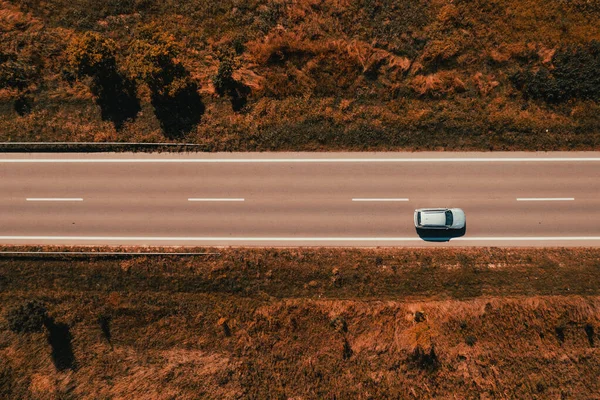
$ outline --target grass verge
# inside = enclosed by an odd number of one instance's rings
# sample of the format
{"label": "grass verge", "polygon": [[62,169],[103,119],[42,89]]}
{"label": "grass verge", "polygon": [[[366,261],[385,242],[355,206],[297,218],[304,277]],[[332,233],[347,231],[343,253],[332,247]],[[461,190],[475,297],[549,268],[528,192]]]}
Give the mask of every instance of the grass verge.
{"label": "grass verge", "polygon": [[[96,398],[119,397],[174,398],[437,398],[450,396],[500,398],[546,397],[589,398],[600,390],[596,377],[600,372],[597,347],[600,324],[600,249],[203,249],[193,251],[220,253],[201,256],[0,256],[0,359],[0,398]],[[32,300],[44,304],[51,320],[41,332],[15,333],[9,329],[10,312]]]}

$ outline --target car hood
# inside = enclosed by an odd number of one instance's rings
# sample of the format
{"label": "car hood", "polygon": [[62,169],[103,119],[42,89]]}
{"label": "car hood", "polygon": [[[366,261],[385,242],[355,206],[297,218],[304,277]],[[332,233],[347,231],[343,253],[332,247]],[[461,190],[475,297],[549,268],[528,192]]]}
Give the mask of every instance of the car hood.
{"label": "car hood", "polygon": [[453,223],[451,227],[454,229],[461,229],[465,226],[466,220],[465,213],[460,209],[451,209],[453,216]]}

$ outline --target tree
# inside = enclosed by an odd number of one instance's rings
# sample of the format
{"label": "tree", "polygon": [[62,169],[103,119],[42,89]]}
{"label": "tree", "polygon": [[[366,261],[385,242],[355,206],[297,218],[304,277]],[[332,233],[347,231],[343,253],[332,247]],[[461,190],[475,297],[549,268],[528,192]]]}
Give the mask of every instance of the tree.
{"label": "tree", "polygon": [[181,62],[176,59],[178,52],[174,38],[170,35],[158,33],[142,32],[141,38],[136,40],[132,43],[130,55],[127,60],[127,70],[130,77],[148,85],[151,93],[151,101],[157,117],[166,136],[170,138],[179,138],[191,131],[199,122],[206,109],[198,92],[199,88],[197,84],[191,80],[190,75]]}
{"label": "tree", "polygon": [[119,72],[116,61],[116,43],[94,32],[87,32],[82,37],[74,38],[67,51],[67,59],[70,72],[77,78],[82,78],[88,76],[92,78],[91,90],[95,97],[97,103],[101,108],[102,119],[112,121],[116,129],[120,130],[126,121],[135,119],[141,108],[136,95],[136,86],[133,80],[128,79]]}

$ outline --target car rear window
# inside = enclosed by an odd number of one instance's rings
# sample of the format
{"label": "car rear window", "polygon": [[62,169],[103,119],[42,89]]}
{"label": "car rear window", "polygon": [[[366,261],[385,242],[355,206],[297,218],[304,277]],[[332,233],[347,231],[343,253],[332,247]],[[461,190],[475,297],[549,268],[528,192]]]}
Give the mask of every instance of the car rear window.
{"label": "car rear window", "polygon": [[418,212],[417,215],[417,221],[418,225],[421,225],[421,212]]}
{"label": "car rear window", "polygon": [[451,226],[453,223],[453,216],[451,211],[447,211],[445,212],[446,218],[446,224],[447,226]]}

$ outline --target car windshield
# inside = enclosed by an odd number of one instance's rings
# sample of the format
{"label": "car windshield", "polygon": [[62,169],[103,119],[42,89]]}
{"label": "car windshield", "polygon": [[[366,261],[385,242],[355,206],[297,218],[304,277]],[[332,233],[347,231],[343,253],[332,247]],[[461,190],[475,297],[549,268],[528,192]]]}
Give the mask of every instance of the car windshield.
{"label": "car windshield", "polygon": [[447,211],[445,212],[446,218],[446,224],[447,226],[451,226],[453,223],[453,216],[451,211]]}
{"label": "car windshield", "polygon": [[419,226],[421,223],[421,214],[419,211],[417,214],[417,222]]}

